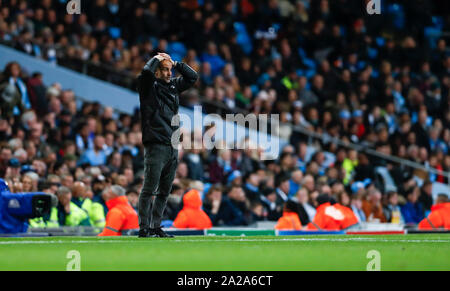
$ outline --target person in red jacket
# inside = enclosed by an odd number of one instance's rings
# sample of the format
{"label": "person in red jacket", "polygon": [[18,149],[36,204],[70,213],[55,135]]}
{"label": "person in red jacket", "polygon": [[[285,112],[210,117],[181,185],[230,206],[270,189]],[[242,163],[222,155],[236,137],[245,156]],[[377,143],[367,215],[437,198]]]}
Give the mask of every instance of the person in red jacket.
{"label": "person in red jacket", "polygon": [[289,200],[284,204],[283,215],[278,221],[275,227],[275,229],[280,230],[300,230],[302,227],[297,211],[298,211],[297,207],[298,207],[296,203],[290,200]]}
{"label": "person in red jacket", "polygon": [[102,196],[105,201],[107,206],[109,210],[106,217],[106,224],[103,230],[98,236],[120,236],[122,232],[130,230],[139,228],[138,220],[138,216],[136,212],[129,203],[127,198],[125,195],[126,193],[124,188],[118,185],[114,185],[109,187],[104,190]]}
{"label": "person in red jacket", "polygon": [[334,203],[335,201],[327,195],[321,195],[316,199],[319,205],[317,209],[316,214],[312,222],[307,225],[307,230],[340,230],[345,229],[359,222],[358,220],[353,212],[350,208],[344,206],[337,203]]}
{"label": "person in red jacket", "polygon": [[192,189],[185,194],[183,198],[183,208],[178,214],[174,221],[173,226],[176,228],[185,229],[183,228],[202,229],[208,229],[212,227],[212,223],[208,215],[201,209],[202,203],[198,190]]}
{"label": "person in red jacket", "polygon": [[418,228],[422,230],[426,230],[443,228],[450,231],[450,203],[446,194],[439,194],[437,198],[436,203],[431,209],[431,213],[424,219],[419,223]]}

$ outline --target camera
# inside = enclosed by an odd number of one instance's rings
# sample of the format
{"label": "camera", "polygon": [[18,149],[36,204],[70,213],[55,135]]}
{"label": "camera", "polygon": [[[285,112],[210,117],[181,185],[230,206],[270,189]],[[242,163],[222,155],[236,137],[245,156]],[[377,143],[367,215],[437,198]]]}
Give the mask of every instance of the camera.
{"label": "camera", "polygon": [[38,217],[41,217],[50,213],[52,207],[57,206],[57,198],[53,195],[41,192],[29,193],[11,193],[7,184],[3,179],[0,179],[0,234],[4,234],[23,233],[27,231],[28,227],[28,220]]}

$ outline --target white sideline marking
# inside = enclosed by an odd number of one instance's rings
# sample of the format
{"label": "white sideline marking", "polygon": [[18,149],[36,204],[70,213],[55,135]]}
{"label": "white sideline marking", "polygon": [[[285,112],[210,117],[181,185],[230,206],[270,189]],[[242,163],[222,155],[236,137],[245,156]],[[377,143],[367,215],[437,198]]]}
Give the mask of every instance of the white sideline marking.
{"label": "white sideline marking", "polygon": [[274,242],[283,241],[287,242],[296,241],[310,242],[317,241],[342,242],[356,241],[367,242],[395,242],[418,243],[427,242],[446,243],[450,243],[450,240],[417,240],[387,239],[365,238],[354,238],[344,239],[322,238],[296,238],[274,239],[249,239],[241,238],[239,239],[220,239],[214,240],[216,239],[204,240],[197,239],[177,240],[171,240],[178,242]]}
{"label": "white sideline marking", "polygon": [[[294,241],[307,242],[318,241],[341,242],[357,241],[366,242],[394,242],[417,243],[450,243],[450,240],[437,239],[433,240],[423,239],[425,240],[395,239],[388,239],[366,238],[293,238],[271,239],[238,238],[236,239],[193,239],[179,240],[167,239],[168,242],[277,242],[282,241],[289,242]],[[126,243],[151,241],[151,239],[146,240],[135,240],[137,241],[129,240],[74,240],[68,241],[58,240],[54,241],[40,240],[28,240],[0,241],[0,245],[29,244],[69,244],[74,243],[85,244],[92,243],[90,244],[103,243]]]}

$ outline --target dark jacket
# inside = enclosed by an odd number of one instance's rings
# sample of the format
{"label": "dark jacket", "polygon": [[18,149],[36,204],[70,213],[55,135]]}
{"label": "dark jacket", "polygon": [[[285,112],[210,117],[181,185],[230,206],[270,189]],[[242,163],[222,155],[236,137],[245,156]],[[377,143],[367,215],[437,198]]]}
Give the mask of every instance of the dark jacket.
{"label": "dark jacket", "polygon": [[238,208],[233,205],[227,197],[223,197],[220,206],[219,210],[217,214],[212,214],[212,206],[206,202],[204,205],[204,210],[210,218],[214,226],[234,226],[245,225],[245,219],[243,214]]}
{"label": "dark jacket", "polygon": [[168,83],[155,77],[155,72],[159,65],[159,60],[153,57],[145,66],[138,78],[138,90],[140,97],[140,105],[142,128],[142,139],[144,145],[152,144],[156,143],[161,144],[171,145],[171,139],[172,135],[180,126],[171,126],[172,118],[178,114],[179,104],[179,94],[194,85],[198,78],[197,73],[185,63],[177,62],[174,67],[182,76],[174,78]]}

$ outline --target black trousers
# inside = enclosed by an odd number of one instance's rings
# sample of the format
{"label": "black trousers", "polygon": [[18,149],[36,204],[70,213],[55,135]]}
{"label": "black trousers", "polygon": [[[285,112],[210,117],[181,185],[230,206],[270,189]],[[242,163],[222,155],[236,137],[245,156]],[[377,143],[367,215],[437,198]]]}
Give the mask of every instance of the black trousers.
{"label": "black trousers", "polygon": [[160,226],[163,213],[166,206],[168,197],[171,191],[172,185],[177,167],[178,163],[178,150],[173,148],[172,145],[156,144],[152,144],[144,147],[144,183],[139,198],[139,225],[141,230],[150,227],[155,228]]}

